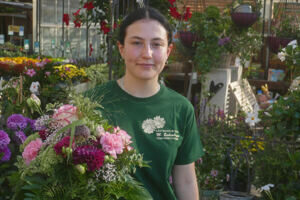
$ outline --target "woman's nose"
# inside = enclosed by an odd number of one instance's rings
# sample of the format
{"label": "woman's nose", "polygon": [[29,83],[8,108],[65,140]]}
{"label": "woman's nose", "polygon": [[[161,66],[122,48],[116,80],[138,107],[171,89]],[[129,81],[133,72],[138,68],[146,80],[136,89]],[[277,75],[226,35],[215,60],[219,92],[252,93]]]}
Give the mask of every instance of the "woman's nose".
{"label": "woman's nose", "polygon": [[143,48],[142,55],[142,56],[147,57],[152,57],[152,49],[150,44],[145,44]]}

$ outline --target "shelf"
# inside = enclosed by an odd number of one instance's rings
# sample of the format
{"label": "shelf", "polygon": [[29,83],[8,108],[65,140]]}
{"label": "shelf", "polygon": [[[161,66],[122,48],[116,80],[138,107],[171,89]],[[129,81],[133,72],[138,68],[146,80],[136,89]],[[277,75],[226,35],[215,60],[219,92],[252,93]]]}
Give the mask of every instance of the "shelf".
{"label": "shelf", "polygon": [[258,89],[260,89],[262,85],[267,84],[269,89],[269,91],[274,91],[280,93],[282,95],[286,94],[290,85],[290,83],[285,82],[281,81],[275,82],[274,81],[260,80],[248,79],[250,85],[254,86]]}

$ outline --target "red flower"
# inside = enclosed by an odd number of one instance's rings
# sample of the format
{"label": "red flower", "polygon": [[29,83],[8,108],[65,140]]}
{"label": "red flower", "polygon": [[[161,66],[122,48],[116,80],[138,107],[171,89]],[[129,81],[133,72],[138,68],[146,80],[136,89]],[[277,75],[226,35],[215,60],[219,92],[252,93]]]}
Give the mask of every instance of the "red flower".
{"label": "red flower", "polygon": [[179,14],[176,7],[170,7],[170,15],[176,19],[180,19],[181,17],[180,12]]}
{"label": "red flower", "polygon": [[88,167],[88,171],[93,171],[98,169],[103,165],[105,154],[102,150],[98,149],[94,146],[91,146],[87,145],[85,146],[81,146],[76,148],[73,153],[73,163],[76,164],[81,164],[86,163]]}
{"label": "red flower", "polygon": [[90,48],[89,55],[90,57],[93,51],[92,44],[92,43],[90,43],[89,48]]}
{"label": "red flower", "polygon": [[184,16],[183,16],[185,21],[187,21],[191,18],[192,14],[190,11],[190,7],[188,7],[187,6],[186,11],[184,14]]}
{"label": "red flower", "polygon": [[168,0],[171,5],[174,6],[174,2],[176,2],[176,0]]}
{"label": "red flower", "polygon": [[115,22],[113,26],[113,29],[116,29],[118,26],[119,25]]}
{"label": "red flower", "polygon": [[73,16],[75,16],[75,17],[79,15],[80,11],[80,9],[78,9],[74,14],[73,12]]}
{"label": "red flower", "polygon": [[106,22],[105,21],[101,21],[100,23],[101,29],[105,35],[106,34],[110,31],[110,28],[108,27]]}
{"label": "red flower", "polygon": [[[65,148],[69,147],[70,143],[70,136],[67,136],[62,139],[56,144],[55,143],[54,149],[57,155],[61,155],[63,154],[62,150],[64,146]],[[75,144],[73,139],[72,148],[74,147]]]}
{"label": "red flower", "polygon": [[84,5],[84,9],[85,7],[88,11],[93,9],[94,7],[92,0],[91,2],[86,2]]}
{"label": "red flower", "polygon": [[69,22],[70,18],[69,20],[69,14],[63,14],[63,22],[66,23],[67,26],[69,26]]}
{"label": "red flower", "polygon": [[78,19],[76,19],[73,21],[75,25],[75,29],[76,27],[80,28],[81,27],[81,23],[80,19],[76,18]]}

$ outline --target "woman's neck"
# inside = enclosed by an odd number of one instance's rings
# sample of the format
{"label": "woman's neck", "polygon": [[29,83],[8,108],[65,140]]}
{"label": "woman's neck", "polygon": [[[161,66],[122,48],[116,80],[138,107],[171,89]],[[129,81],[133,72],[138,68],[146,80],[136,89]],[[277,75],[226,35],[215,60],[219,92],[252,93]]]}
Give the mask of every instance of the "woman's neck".
{"label": "woman's neck", "polygon": [[125,77],[127,76],[125,74],[125,76],[121,78],[117,81],[120,87],[126,92],[133,96],[141,98],[145,98],[150,97],[154,95],[160,90],[160,86],[157,80],[139,80]]}

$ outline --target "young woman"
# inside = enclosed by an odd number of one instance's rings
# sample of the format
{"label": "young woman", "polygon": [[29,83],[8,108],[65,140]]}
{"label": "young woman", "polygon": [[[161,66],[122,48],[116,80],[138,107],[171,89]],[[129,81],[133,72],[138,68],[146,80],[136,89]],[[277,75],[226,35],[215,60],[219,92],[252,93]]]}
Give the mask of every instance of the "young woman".
{"label": "young woman", "polygon": [[[133,147],[143,154],[144,160],[149,161],[150,168],[145,168],[137,169],[135,176],[138,180],[144,184],[155,200],[196,200],[199,198],[197,184],[194,167],[194,161],[201,157],[203,153],[194,113],[193,107],[186,98],[158,83],[158,78],[164,67],[172,48],[172,32],[170,26],[164,16],[155,9],[147,7],[139,9],[128,15],[123,21],[120,27],[118,47],[121,55],[125,62],[125,75],[117,81],[111,81],[103,85],[95,87],[92,91],[93,97],[102,97],[101,103],[104,108],[103,113],[111,123],[125,130],[131,135],[133,143]],[[173,189],[169,181],[171,174],[173,179]]]}

